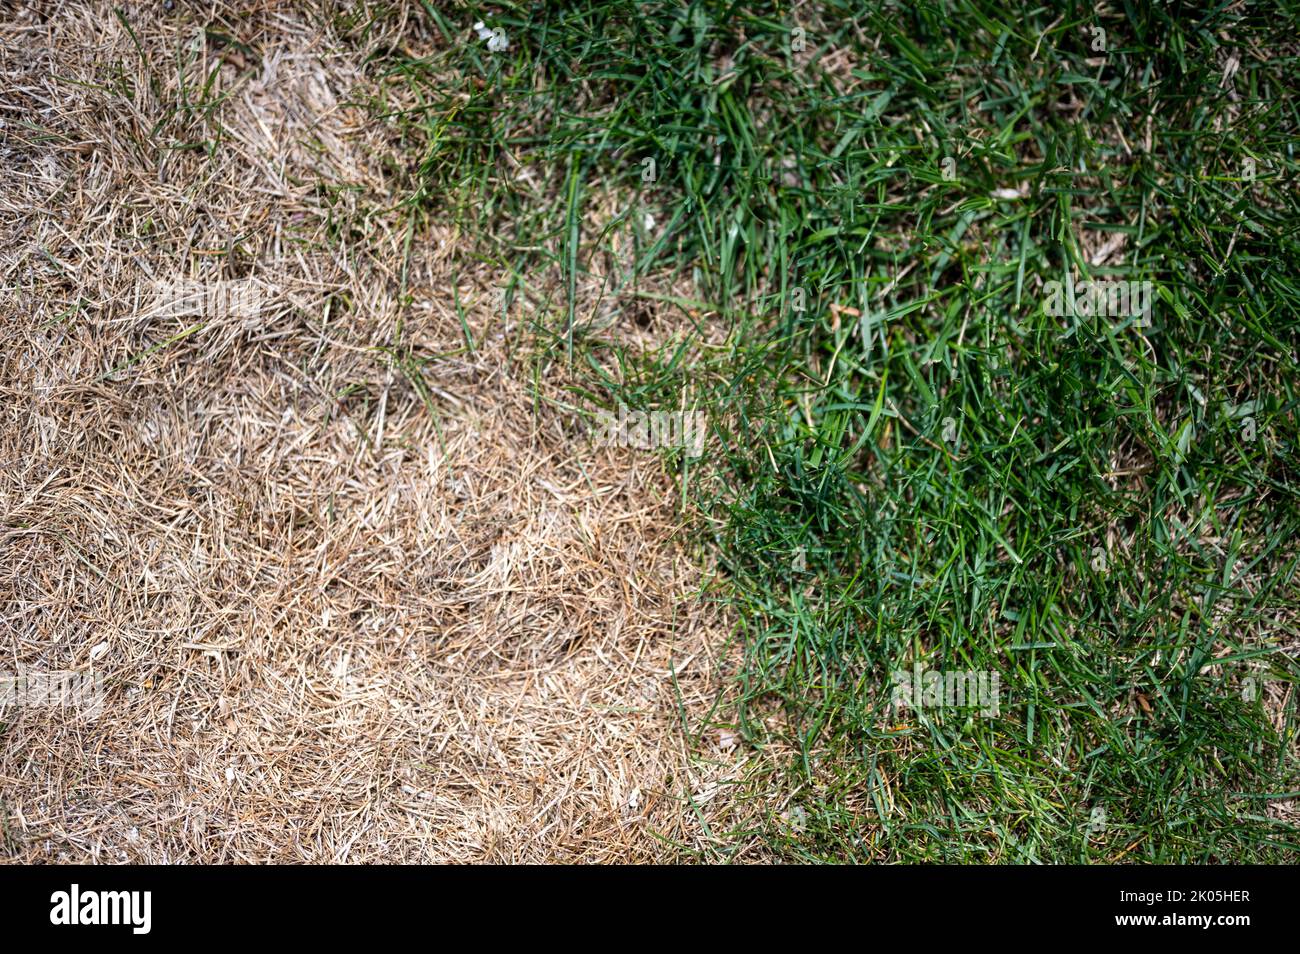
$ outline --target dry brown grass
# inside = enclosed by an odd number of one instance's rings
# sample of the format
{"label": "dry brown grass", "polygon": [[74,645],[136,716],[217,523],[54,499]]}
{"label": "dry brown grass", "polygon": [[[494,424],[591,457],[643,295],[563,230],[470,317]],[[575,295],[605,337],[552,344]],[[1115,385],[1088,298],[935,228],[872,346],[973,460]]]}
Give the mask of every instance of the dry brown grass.
{"label": "dry brown grass", "polygon": [[[705,714],[720,688],[714,662],[726,627],[695,594],[701,574],[676,544],[671,488],[652,454],[594,447],[574,421],[535,401],[521,330],[526,305],[504,322],[489,309],[491,277],[474,271],[451,232],[433,227],[407,239],[380,162],[391,145],[346,100],[367,79],[363,49],[343,45],[311,12],[270,2],[232,18],[263,53],[258,64],[147,8],[128,9],[134,40],[107,4],[65,3],[18,11],[0,30],[0,671],[97,671],[107,678],[105,713],[94,721],[42,707],[10,709],[0,730],[0,812],[7,826],[6,861],[184,862],[658,859],[705,843],[704,818],[733,774],[731,746],[708,764],[692,760],[682,729]],[[153,280],[254,280],[275,291],[258,315],[167,315],[152,306]],[[455,273],[477,349],[468,351],[449,289]],[[213,69],[212,107],[183,109],[182,76],[192,104]],[[389,349],[430,358],[422,376],[406,373]]]}

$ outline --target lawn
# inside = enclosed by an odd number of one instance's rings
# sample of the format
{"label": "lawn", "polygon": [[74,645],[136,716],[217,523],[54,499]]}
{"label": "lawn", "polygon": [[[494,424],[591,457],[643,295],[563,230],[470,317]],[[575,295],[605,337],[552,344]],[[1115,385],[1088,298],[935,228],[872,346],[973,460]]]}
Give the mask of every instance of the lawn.
{"label": "lawn", "polygon": [[[577,0],[485,7],[422,3],[408,29],[428,42],[381,55],[390,98],[378,93],[365,106],[406,148],[400,200],[413,223],[449,218],[500,276],[502,314],[529,300],[536,401],[584,414],[691,407],[710,422],[704,455],[655,450],[678,490],[684,537],[714,574],[700,598],[721,602],[736,621],[729,685],[709,720],[688,726],[698,759],[714,758],[720,731],[748,754],[732,814],[711,819],[710,860],[770,853],[792,860],[994,862],[1295,862],[1300,855],[1297,713],[1300,506],[1296,424],[1298,315],[1297,7],[1293,3],[1034,5],[991,3],[642,4]],[[954,680],[997,690],[996,707],[918,691]],[[373,22],[364,5],[336,28],[361,37]],[[492,48],[465,26],[478,19],[509,42]],[[563,363],[582,383],[555,389],[547,369]]]}

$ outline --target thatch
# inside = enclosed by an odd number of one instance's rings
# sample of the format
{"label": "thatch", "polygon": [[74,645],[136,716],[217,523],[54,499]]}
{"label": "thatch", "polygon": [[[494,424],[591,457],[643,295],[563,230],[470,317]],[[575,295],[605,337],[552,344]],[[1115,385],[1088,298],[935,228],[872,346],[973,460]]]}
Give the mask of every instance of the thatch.
{"label": "thatch", "polygon": [[[218,52],[184,19],[127,11],[134,38],[105,3],[62,3],[21,10],[0,32],[0,670],[92,671],[106,676],[105,712],[95,720],[42,706],[7,710],[0,731],[1,858],[25,861],[182,862],[653,859],[699,843],[724,768],[692,765],[682,725],[695,726],[719,691],[714,659],[726,627],[696,594],[701,574],[678,545],[671,484],[653,453],[593,446],[577,420],[536,401],[523,353],[529,302],[506,317],[492,310],[494,278],[459,252],[456,233],[424,226],[409,244],[399,216],[386,213],[385,132],[345,103],[366,77],[363,50],[337,44],[323,18],[271,4],[247,21],[263,59],[251,65],[232,46]],[[160,307],[157,283],[254,282],[268,296],[257,310]],[[454,280],[476,347],[468,351],[450,287]],[[210,70],[220,71],[205,105],[195,105]],[[414,371],[406,356],[446,355]]]}

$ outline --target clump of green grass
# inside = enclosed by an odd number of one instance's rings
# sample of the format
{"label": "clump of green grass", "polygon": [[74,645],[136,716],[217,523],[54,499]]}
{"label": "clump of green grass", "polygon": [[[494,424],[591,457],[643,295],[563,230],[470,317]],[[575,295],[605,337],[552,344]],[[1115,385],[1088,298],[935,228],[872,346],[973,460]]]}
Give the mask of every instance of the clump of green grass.
{"label": "clump of green grass", "polygon": [[[443,53],[429,60],[391,59],[392,78],[418,90],[423,109],[387,114],[419,152],[409,206],[452,208],[513,286],[548,273],[565,291],[538,332],[550,352],[590,366],[593,391],[637,407],[667,401],[688,381],[712,414],[716,439],[706,474],[682,485],[724,573],[719,593],[736,607],[745,654],[737,719],[753,746],[794,754],[746,783],[744,796],[768,807],[724,835],[723,857],[756,840],[793,858],[910,861],[1295,861],[1300,835],[1286,801],[1300,795],[1296,742],[1297,535],[1297,100],[1296,6],[1152,4],[1138,8],[1014,7],[986,1],[907,4],[643,4],[591,1],[425,9]],[[600,190],[641,196],[659,219],[611,296],[632,295],[646,275],[690,278],[699,310],[726,329],[725,343],[634,354],[586,329],[575,289],[607,237],[581,230],[583,203]],[[888,711],[891,672],[913,668],[998,672],[1004,697],[996,718],[961,710]],[[1129,317],[1053,317],[1042,307],[1046,281],[1151,281],[1156,294],[1149,325]],[[477,18],[508,31],[511,50],[494,56],[468,36]]]}

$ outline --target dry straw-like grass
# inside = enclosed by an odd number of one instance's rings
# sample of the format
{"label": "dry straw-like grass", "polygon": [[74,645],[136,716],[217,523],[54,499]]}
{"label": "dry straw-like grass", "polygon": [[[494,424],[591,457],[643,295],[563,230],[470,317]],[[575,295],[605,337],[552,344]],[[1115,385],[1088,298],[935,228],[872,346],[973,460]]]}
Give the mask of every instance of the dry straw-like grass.
{"label": "dry straw-like grass", "polygon": [[[708,763],[692,759],[686,733],[716,700],[723,620],[695,595],[701,574],[678,546],[670,486],[655,455],[593,446],[574,421],[536,401],[519,346],[527,305],[505,318],[490,309],[492,279],[461,256],[454,233],[423,227],[409,241],[382,164],[394,148],[348,97],[367,82],[365,52],[331,35],[327,16],[293,5],[213,12],[261,55],[251,63],[234,44],[217,47],[196,22],[128,7],[125,26],[108,3],[59,3],[18,9],[0,29],[0,671],[88,671],[105,675],[108,697],[98,720],[48,707],[9,708],[0,727],[0,856],[11,861],[189,862],[658,859],[708,843],[706,820],[736,773],[730,748]],[[252,282],[268,296],[254,311],[159,308],[156,282]],[[453,279],[476,345],[469,351],[450,291]]]}

